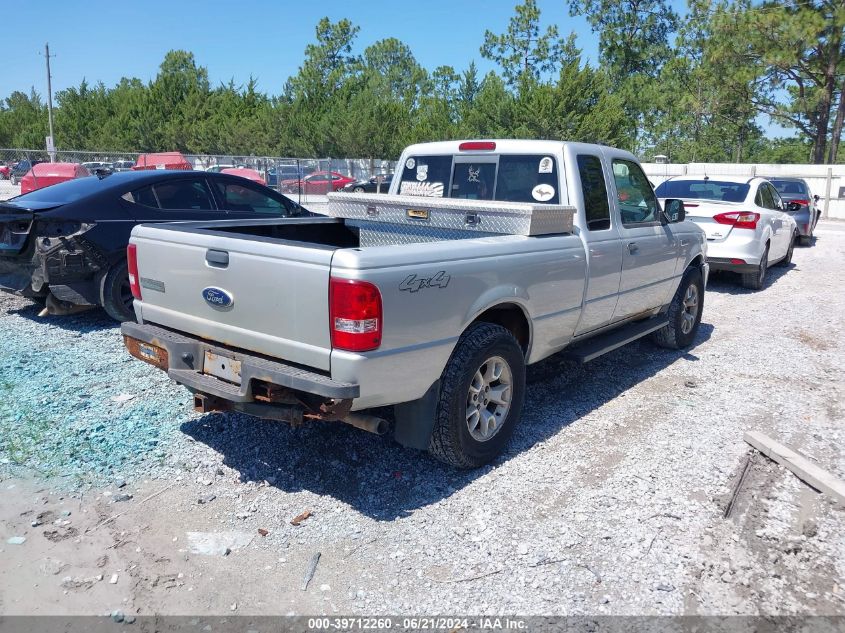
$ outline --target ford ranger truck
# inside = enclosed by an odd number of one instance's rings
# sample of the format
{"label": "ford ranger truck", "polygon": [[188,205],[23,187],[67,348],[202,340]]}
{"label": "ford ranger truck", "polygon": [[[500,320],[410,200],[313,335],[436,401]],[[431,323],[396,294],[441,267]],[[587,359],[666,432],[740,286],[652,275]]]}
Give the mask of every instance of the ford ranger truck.
{"label": "ford ranger truck", "polygon": [[392,405],[394,438],[403,445],[430,451],[436,458],[459,468],[479,467],[502,453],[520,418],[525,396],[525,367],[559,352],[582,363],[646,335],[663,348],[685,348],[694,343],[701,318],[708,269],[703,231],[684,219],[683,203],[668,199],[662,209],[637,159],[629,152],[598,145],[557,141],[487,140],[417,144],[404,149],[388,195],[330,193],[328,217],[222,221],[138,226],[133,230],[127,254],[137,322],[121,325],[128,353],[161,369],[193,393],[196,411],[234,411],[295,424],[311,419],[343,422],[378,434],[388,430],[388,421],[367,411]]}

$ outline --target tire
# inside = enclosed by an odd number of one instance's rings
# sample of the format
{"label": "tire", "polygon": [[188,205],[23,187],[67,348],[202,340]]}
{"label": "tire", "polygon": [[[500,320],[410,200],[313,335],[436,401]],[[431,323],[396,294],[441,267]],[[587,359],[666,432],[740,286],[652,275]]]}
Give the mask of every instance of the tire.
{"label": "tire", "polygon": [[690,346],[696,337],[700,324],[704,301],[704,289],[703,280],[700,268],[692,267],[686,271],[669,307],[668,313],[669,323],[652,334],[652,341],[658,346],[669,349],[682,349]]}
{"label": "tire", "polygon": [[[435,423],[428,450],[437,459],[456,468],[465,469],[477,468],[492,461],[504,450],[521,416],[525,392],[525,364],[523,352],[513,335],[502,326],[486,323],[477,323],[470,326],[461,337],[442,374],[440,392],[435,415]],[[500,398],[499,402],[489,395],[498,389]],[[470,413],[471,406],[475,406],[478,414]]]}
{"label": "tire", "polygon": [[124,260],[111,267],[103,278],[101,284],[100,295],[101,305],[109,316],[118,322],[135,321],[135,314],[132,308],[133,299],[129,283],[127,262]]}
{"label": "tire", "polygon": [[811,246],[812,244],[812,235],[808,235],[804,236],[799,236],[799,241],[802,246]]}
{"label": "tire", "polygon": [[782,267],[786,267],[790,265],[792,261],[794,250],[795,244],[798,239],[798,235],[796,231],[791,237],[790,243],[785,257],[777,264]]}
{"label": "tire", "polygon": [[764,287],[766,274],[768,267],[768,263],[769,245],[767,244],[761,258],[757,271],[750,273],[742,273],[742,285],[746,288],[755,290],[759,290]]}
{"label": "tire", "polygon": [[360,187],[355,187],[353,190],[354,193],[364,193],[364,188],[359,186]]}

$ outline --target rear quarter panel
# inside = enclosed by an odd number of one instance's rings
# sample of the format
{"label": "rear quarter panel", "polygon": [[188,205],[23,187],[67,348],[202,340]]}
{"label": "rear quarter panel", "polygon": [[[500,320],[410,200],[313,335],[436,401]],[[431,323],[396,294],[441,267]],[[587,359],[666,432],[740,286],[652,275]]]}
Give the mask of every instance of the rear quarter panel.
{"label": "rear quarter panel", "polygon": [[584,250],[580,239],[573,235],[542,237],[507,236],[456,241],[336,251],[332,263],[332,276],[366,280],[378,286],[382,296],[384,320],[382,346],[377,350],[363,355],[333,350],[331,364],[331,378],[361,384],[361,398],[355,402],[355,409],[408,401],[421,397],[440,376],[462,332],[485,310],[503,304],[516,304],[526,315],[531,333],[528,362],[535,362],[564,347],[571,339],[581,308],[586,270]]}

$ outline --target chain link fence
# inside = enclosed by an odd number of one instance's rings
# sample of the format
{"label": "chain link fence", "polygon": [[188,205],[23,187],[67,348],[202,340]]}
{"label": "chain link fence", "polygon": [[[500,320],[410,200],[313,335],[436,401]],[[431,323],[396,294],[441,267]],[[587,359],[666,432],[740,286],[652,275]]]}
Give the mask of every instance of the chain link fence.
{"label": "chain link fence", "polygon": [[[352,181],[365,181],[382,175],[393,174],[396,162],[382,159],[353,159],[272,157],[268,156],[186,154],[177,152],[151,153],[129,152],[98,152],[66,150],[49,153],[44,150],[0,149],[0,201],[20,194],[23,179],[25,188],[44,183],[84,175],[86,170],[94,175],[141,169],[179,169],[204,171],[245,170],[239,174],[277,190],[305,205],[318,206],[325,203],[327,192],[341,188]],[[69,164],[81,166],[84,170],[57,166],[33,167],[40,163]],[[381,178],[385,183],[383,191],[389,184],[389,176]]]}

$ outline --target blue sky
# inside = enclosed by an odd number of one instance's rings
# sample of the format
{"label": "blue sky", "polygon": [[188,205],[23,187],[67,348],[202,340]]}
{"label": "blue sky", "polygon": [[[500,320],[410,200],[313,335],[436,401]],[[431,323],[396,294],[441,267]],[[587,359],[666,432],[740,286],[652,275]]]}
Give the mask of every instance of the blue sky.
{"label": "blue sky", "polygon": [[[497,33],[504,32],[517,0],[369,0],[365,2],[254,0],[246,2],[211,0],[120,0],[76,2],[46,0],[20,6],[20,12],[6,13],[7,25],[3,35],[6,71],[0,74],[0,98],[16,90],[28,91],[32,87],[46,96],[46,78],[43,43],[50,42],[54,93],[85,80],[114,85],[123,77],[153,78],[166,52],[177,47],[194,53],[199,64],[207,67],[213,85],[234,79],[237,84],[245,84],[251,75],[257,79],[260,91],[278,95],[287,78],[297,72],[306,45],[314,40],[314,26],[325,15],[334,21],[346,17],[361,28],[355,45],[359,51],[379,39],[395,37],[408,44],[419,62],[429,70],[446,63],[460,71],[474,59],[483,73],[494,67],[478,53],[486,28]],[[587,59],[596,62],[599,41],[583,18],[569,17],[567,0],[538,0],[543,24],[557,24],[563,36],[574,30]],[[673,0],[673,4],[682,10],[684,0]]]}

